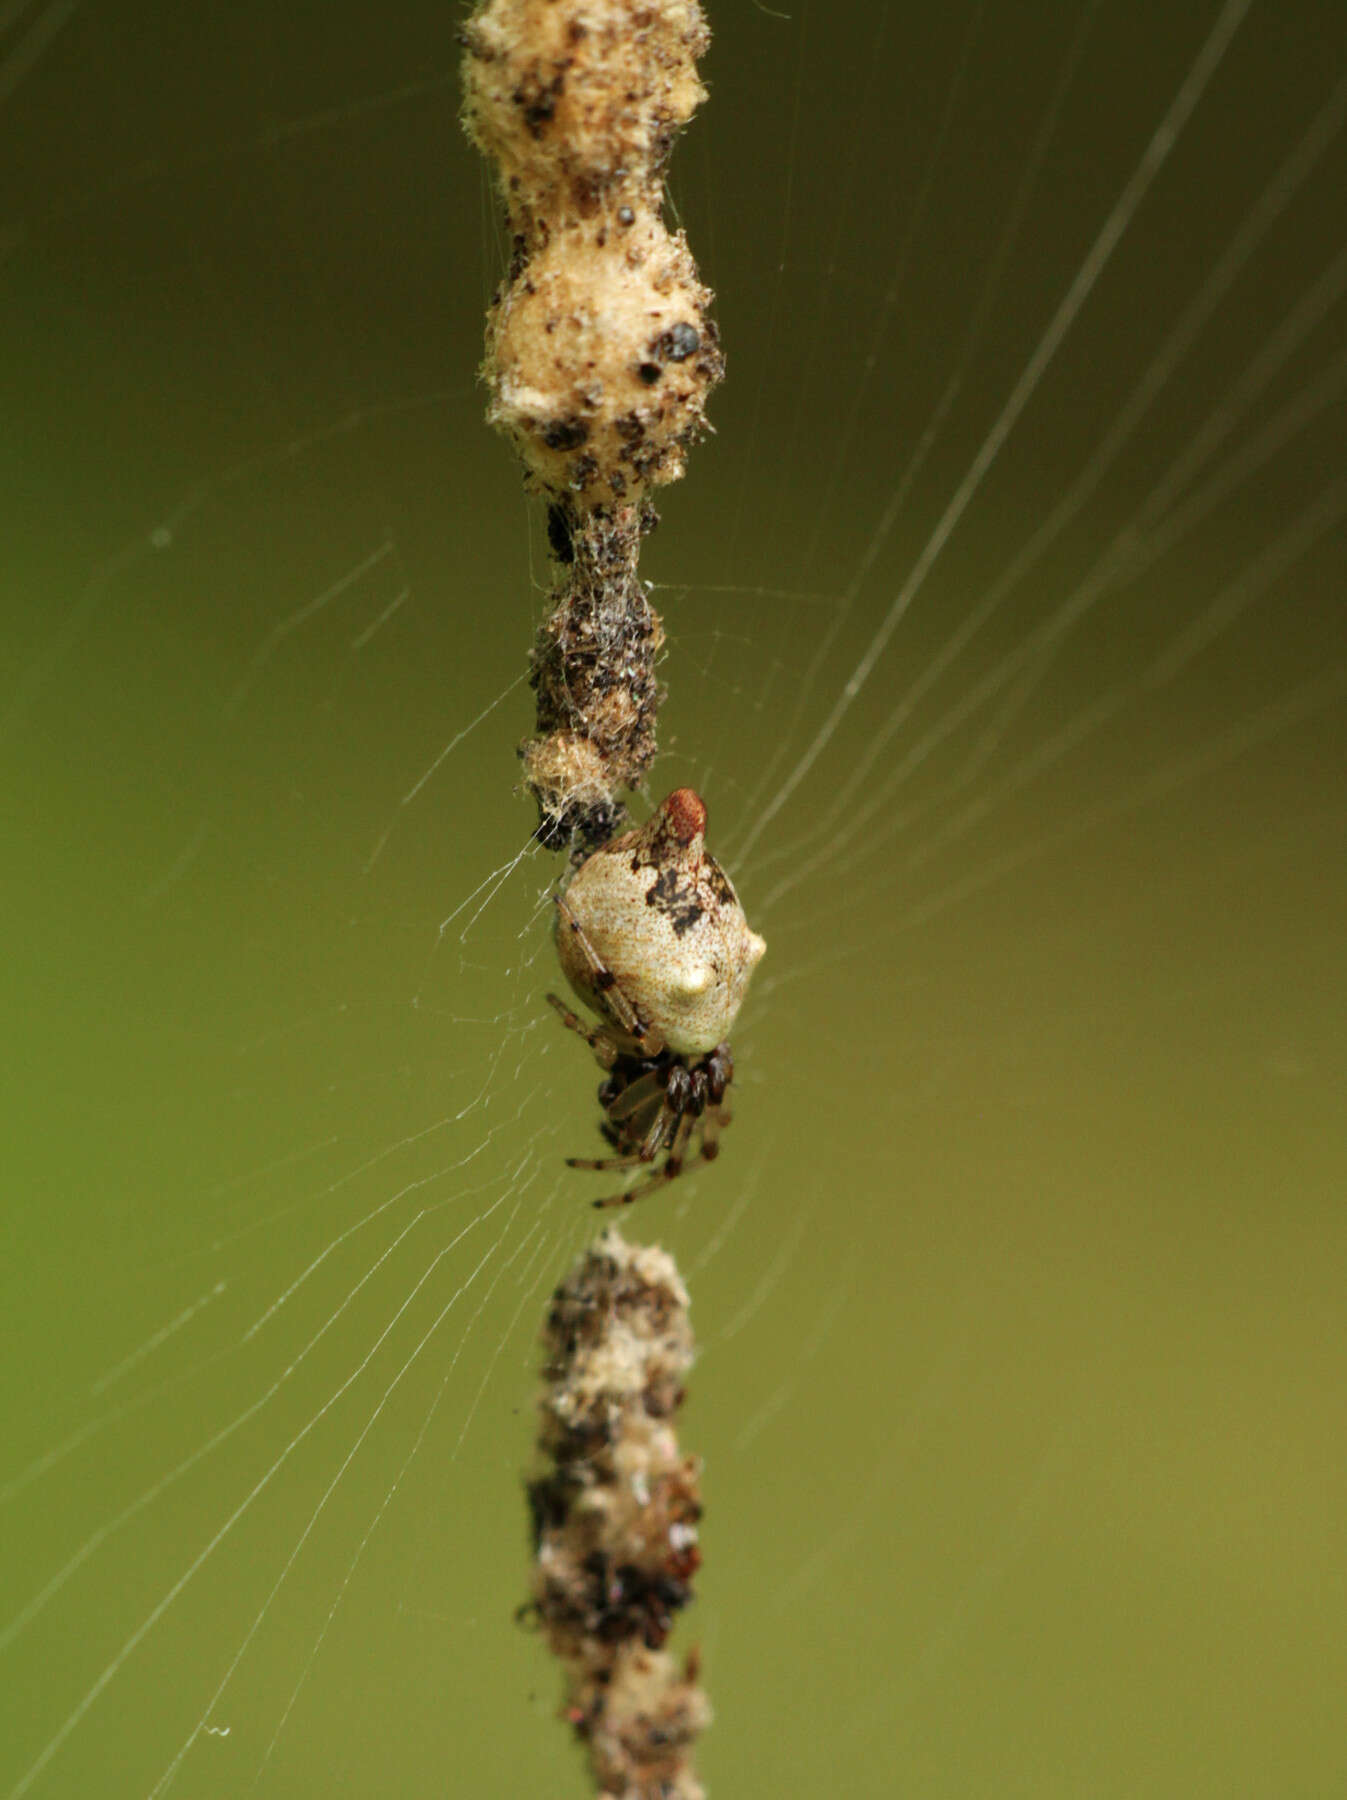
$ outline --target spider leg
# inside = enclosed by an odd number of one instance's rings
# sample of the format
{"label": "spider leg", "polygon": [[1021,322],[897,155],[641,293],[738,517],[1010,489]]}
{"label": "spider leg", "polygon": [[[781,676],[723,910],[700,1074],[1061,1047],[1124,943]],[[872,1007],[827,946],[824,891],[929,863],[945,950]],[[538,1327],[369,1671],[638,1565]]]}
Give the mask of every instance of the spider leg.
{"label": "spider leg", "polygon": [[590,1171],[610,1171],[648,1165],[659,1153],[675,1120],[679,1118],[678,1112],[665,1101],[656,1108],[651,1126],[637,1149],[619,1156],[599,1159],[573,1158],[566,1159],[569,1166]]}
{"label": "spider leg", "polygon": [[562,896],[557,896],[554,901],[559,914],[577,940],[590,967],[596,992],[602,999],[603,1005],[610,1010],[623,1030],[635,1041],[642,1055],[655,1057],[664,1047],[663,1036],[652,1026],[646,1025],[592,945]]}
{"label": "spider leg", "polygon": [[612,1100],[607,1109],[610,1120],[617,1122],[630,1118],[657,1097],[663,1102],[663,1093],[667,1083],[664,1073],[658,1068],[636,1078]]}
{"label": "spider leg", "polygon": [[619,1050],[603,1027],[590,1027],[554,993],[548,993],[546,997],[560,1016],[564,1024],[583,1038],[594,1053],[597,1060],[605,1068],[612,1068],[618,1057]]}
{"label": "spider leg", "polygon": [[632,1153],[602,1159],[573,1157],[566,1159],[567,1166],[579,1170],[594,1172],[609,1172],[637,1168],[646,1166],[649,1160],[638,1153]]}
{"label": "spider leg", "polygon": [[595,1208],[606,1209],[628,1205],[661,1187],[678,1176],[682,1171],[685,1151],[695,1120],[695,1114],[688,1112],[680,1117],[664,1163],[656,1173],[622,1193],[594,1201]]}
{"label": "spider leg", "polygon": [[681,1173],[686,1150],[697,1116],[686,1112],[680,1119],[676,1130],[672,1138],[667,1156],[659,1175],[664,1180],[672,1180]]}
{"label": "spider leg", "polygon": [[719,1153],[719,1134],[724,1125],[729,1122],[727,1111],[723,1101],[719,1105],[715,1104],[709,1105],[703,1117],[700,1155],[703,1160],[712,1161]]}
{"label": "spider leg", "polygon": [[667,1097],[652,1123],[640,1148],[639,1157],[642,1162],[651,1162],[659,1152],[673,1127],[675,1139],[682,1126],[682,1116],[678,1107]]}

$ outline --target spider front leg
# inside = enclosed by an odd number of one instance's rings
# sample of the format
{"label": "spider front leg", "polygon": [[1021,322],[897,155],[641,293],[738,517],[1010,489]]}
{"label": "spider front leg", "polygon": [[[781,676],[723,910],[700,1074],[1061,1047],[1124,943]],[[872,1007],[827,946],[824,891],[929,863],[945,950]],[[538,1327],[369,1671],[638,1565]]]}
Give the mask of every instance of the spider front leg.
{"label": "spider front leg", "polygon": [[556,896],[555,903],[561,920],[579,945],[590,971],[596,996],[603,1009],[609,1012],[619,1027],[633,1041],[642,1057],[656,1057],[664,1047],[664,1039],[656,1028],[644,1022],[612,973],[605,965],[562,896]]}

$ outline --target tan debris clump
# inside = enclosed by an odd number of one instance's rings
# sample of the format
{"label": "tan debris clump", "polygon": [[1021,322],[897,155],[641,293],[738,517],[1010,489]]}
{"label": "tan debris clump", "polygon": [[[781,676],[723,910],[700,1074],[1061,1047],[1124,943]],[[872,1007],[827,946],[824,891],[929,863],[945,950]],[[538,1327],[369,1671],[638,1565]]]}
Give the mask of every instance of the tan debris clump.
{"label": "tan debris clump", "polygon": [[488,417],[513,442],[537,488],[586,508],[634,498],[682,474],[686,447],[705,430],[704,400],[724,369],[709,301],[682,233],[670,233],[662,220],[663,171],[675,135],[705,94],[695,66],[710,37],[696,0],[491,0],[465,28],[465,123],[480,148],[496,162],[515,244],[511,270],[489,313],[484,374],[493,395]]}
{"label": "tan debris clump", "polygon": [[674,1422],[693,1355],[686,1290],[674,1263],[663,1249],[634,1247],[609,1230],[585,1253],[553,1297],[544,1336],[545,1362],[538,1442],[546,1466],[528,1488],[536,1551],[532,1609],[566,1673],[565,1717],[586,1746],[599,1793],[629,1800],[700,1800],[703,1792],[690,1763],[691,1744],[711,1719],[694,1656],[678,1662],[663,1647],[679,1611],[691,1599],[691,1579],[699,1565],[700,1465],[680,1452]]}
{"label": "tan debris clump", "polygon": [[672,235],[655,219],[612,230],[589,222],[568,222],[499,295],[490,315],[485,372],[493,393],[488,419],[509,437],[539,488],[592,506],[634,497],[682,475],[687,447],[705,431],[705,397],[724,368],[715,327],[707,315],[711,294],[701,284],[682,233]]}
{"label": "tan debris clump", "polygon": [[588,216],[625,204],[647,211],[657,210],[663,171],[674,136],[706,96],[695,65],[709,44],[709,30],[697,0],[488,0],[463,29],[466,52],[464,120],[470,136],[496,164],[516,234],[527,237],[558,218]]}
{"label": "tan debris clump", "polygon": [[[520,454],[529,487],[549,502],[549,535],[560,574],[533,658],[539,733],[523,747],[526,782],[538,800],[540,839],[554,847],[592,848],[622,822],[622,792],[640,786],[655,756],[654,716],[661,694],[654,670],[664,633],[635,572],[641,537],[654,524],[653,492],[683,474],[688,448],[708,430],[706,403],[725,366],[707,287],[701,282],[685,237],[663,221],[664,172],[673,141],[706,94],[696,69],[710,35],[697,0],[486,0],[464,27],[464,121],[470,137],[495,164],[512,238],[511,263],[488,312],[483,377],[490,391],[488,417]],[[583,739],[595,755],[576,754]]]}

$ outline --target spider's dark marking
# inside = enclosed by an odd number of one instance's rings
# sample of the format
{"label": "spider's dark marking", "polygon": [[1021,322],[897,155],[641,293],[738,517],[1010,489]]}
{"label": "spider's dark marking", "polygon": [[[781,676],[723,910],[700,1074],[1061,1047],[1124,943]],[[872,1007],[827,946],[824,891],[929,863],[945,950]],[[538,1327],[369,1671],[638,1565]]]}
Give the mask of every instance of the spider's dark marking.
{"label": "spider's dark marking", "polygon": [[661,379],[663,371],[661,365],[653,361],[644,361],[638,365],[637,370],[638,377],[646,386],[653,386]]}
{"label": "spider's dark marking", "polygon": [[660,872],[646,895],[646,904],[664,914],[677,936],[682,937],[701,920],[706,910],[704,903],[694,887],[680,881],[679,870],[667,868]]}
{"label": "spider's dark marking", "polygon": [[707,856],[702,869],[703,878],[711,889],[716,901],[721,904],[738,904],[737,895],[727,875],[715,859]]}

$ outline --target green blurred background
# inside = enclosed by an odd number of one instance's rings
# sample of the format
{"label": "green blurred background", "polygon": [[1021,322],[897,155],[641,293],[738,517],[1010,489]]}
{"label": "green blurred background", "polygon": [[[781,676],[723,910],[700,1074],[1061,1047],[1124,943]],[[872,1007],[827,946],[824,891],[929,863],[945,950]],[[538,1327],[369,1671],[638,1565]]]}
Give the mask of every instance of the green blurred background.
{"label": "green blurred background", "polygon": [[[877,635],[1221,13],[1217,6],[800,4],[717,7],[708,104],[674,155],[671,201],[716,292],[730,376],[644,561],[670,634],[660,792],[693,781],[768,953],[736,1036],[738,1115],[721,1160],[622,1221],[680,1257],[702,1345],[684,1435],[707,1460],[706,1570],[682,1640],[701,1642],[717,1717],[701,1765],[717,1795],[1330,1796],[1347,1787],[1344,903],[1347,899],[1344,345],[1347,21],[1338,0],[1252,8],[1044,377],[891,638]],[[563,1167],[594,1140],[593,1070],[547,1009],[549,858],[531,854],[513,750],[530,725],[524,660],[548,581],[543,530],[474,385],[483,311],[504,260],[489,182],[457,131],[456,7],[286,8],[235,4],[9,7],[0,23],[0,578],[6,1006],[0,1793],[186,1796],[585,1793],[551,1665],[520,1626],[537,1324],[547,1292],[592,1230],[591,1181]],[[1049,624],[1127,529],[1138,564],[1058,635]],[[1085,468],[1099,474],[1020,580],[1014,560]],[[1101,454],[1158,355],[1168,374],[1115,454]],[[946,667],[945,648],[1001,580],[1005,597]]]}

